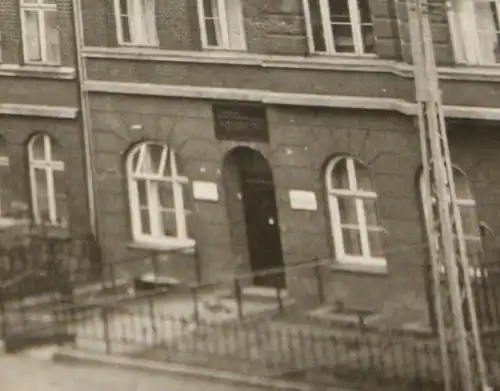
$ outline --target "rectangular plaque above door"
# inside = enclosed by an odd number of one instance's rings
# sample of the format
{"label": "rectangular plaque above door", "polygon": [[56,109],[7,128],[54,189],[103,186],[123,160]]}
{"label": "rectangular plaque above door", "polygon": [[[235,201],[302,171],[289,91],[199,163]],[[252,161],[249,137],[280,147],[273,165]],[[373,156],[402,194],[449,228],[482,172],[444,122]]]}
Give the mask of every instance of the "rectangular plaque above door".
{"label": "rectangular plaque above door", "polygon": [[243,141],[252,142],[269,142],[269,136],[266,109],[265,105],[259,104],[252,104],[233,102],[220,102],[212,104],[212,107],[214,120],[215,136],[217,140]]}

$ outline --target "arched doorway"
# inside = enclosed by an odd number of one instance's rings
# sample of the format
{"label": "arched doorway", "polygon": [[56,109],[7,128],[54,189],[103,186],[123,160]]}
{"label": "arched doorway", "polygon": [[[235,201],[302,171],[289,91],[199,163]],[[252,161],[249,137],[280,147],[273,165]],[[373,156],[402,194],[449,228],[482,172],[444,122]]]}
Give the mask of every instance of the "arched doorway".
{"label": "arched doorway", "polygon": [[[250,268],[253,273],[262,273],[253,277],[253,284],[257,286],[274,287],[277,283],[280,288],[285,288],[285,281],[283,267],[283,258],[274,184],[271,168],[265,158],[256,150],[246,147],[237,147],[229,152],[223,163],[223,176],[226,192],[226,201],[233,239],[244,246]],[[271,269],[281,269],[280,273],[264,274]]]}

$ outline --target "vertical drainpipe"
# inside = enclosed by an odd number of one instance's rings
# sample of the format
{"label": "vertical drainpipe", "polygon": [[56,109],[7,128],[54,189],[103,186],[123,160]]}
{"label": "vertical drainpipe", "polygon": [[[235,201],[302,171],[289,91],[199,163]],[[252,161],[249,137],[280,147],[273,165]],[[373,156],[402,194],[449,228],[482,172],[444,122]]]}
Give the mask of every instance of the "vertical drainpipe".
{"label": "vertical drainpipe", "polygon": [[72,5],[73,13],[76,55],[77,72],[79,84],[79,92],[80,108],[82,123],[86,174],[86,178],[88,194],[90,227],[92,233],[99,242],[99,236],[96,206],[96,197],[94,183],[95,174],[93,164],[93,151],[91,131],[90,111],[88,101],[88,96],[84,89],[84,84],[87,77],[86,69],[82,51],[84,45],[82,8],[81,0],[73,0]]}

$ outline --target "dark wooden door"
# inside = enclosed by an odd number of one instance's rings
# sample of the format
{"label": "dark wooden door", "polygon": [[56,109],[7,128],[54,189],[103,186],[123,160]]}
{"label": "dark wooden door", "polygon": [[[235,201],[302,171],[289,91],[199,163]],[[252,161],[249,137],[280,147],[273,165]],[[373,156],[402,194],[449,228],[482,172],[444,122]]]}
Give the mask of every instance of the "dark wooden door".
{"label": "dark wooden door", "polygon": [[253,272],[261,272],[270,271],[270,269],[281,269],[281,272],[274,273],[270,275],[254,276],[254,285],[275,287],[277,283],[280,288],[284,288],[285,282],[283,267],[283,259],[275,195],[274,185],[272,180],[266,178],[260,179],[255,177],[251,178],[243,178],[242,185],[243,200],[249,251],[251,266]]}

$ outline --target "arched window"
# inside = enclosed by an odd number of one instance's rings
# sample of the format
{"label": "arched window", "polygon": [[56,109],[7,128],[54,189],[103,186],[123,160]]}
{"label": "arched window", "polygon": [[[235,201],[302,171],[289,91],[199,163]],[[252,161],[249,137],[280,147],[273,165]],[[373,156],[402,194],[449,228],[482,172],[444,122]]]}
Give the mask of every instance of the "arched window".
{"label": "arched window", "polygon": [[187,218],[190,213],[185,206],[184,187],[188,182],[188,178],[180,172],[175,152],[166,145],[147,142],[138,145],[131,150],[127,157],[127,172],[129,192],[132,229],[134,241],[156,243],[160,245],[167,245],[171,243],[177,245],[191,244],[190,236],[188,230]]}
{"label": "arched window", "polygon": [[0,136],[0,220],[3,220],[9,217],[11,211],[12,191],[11,182],[10,161],[8,153],[8,147],[5,138]]}
{"label": "arched window", "polygon": [[[476,204],[467,176],[462,170],[457,167],[453,167],[453,171],[457,204],[459,211],[458,222],[462,228],[467,252],[470,258],[469,262],[473,263],[473,260],[478,259],[478,255],[482,250],[482,243],[479,222],[477,217]],[[420,186],[422,201],[428,236],[430,233],[430,206],[436,201],[434,197],[431,198],[427,187],[423,181],[423,176],[420,177]]]}
{"label": "arched window", "polygon": [[67,207],[67,198],[64,171],[65,166],[61,156],[61,149],[54,141],[51,137],[45,134],[37,134],[31,138],[28,144],[28,154],[33,216],[35,223],[39,224],[66,227],[68,222]]}
{"label": "arched window", "polygon": [[332,231],[337,259],[340,262],[365,264],[386,265],[383,253],[383,244],[385,232],[379,222],[377,206],[377,194],[374,188],[369,170],[365,165],[350,157],[340,157],[332,160],[328,165],[326,171],[326,183]]}

